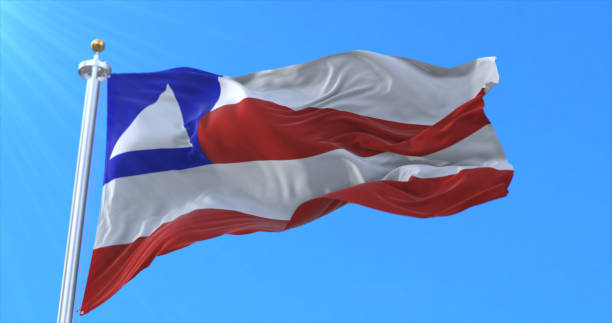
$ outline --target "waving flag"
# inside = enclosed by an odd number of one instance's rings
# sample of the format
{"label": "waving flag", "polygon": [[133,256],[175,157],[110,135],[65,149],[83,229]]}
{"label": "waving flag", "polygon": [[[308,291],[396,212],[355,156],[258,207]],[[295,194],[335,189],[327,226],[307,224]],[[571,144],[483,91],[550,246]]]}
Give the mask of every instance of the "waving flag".
{"label": "waving flag", "polygon": [[231,78],[188,68],[181,68],[147,74],[113,74],[108,83],[108,125],[106,167],[101,210],[91,265],[81,314],[88,312],[109,298],[157,256],[202,240],[225,234],[244,234],[259,231],[281,231],[310,222],[350,202],[389,212],[417,217],[446,216],[482,202],[505,196],[513,171],[483,110],[483,97],[499,80],[494,58],[482,58],[451,69],[365,51],[354,51],[322,58],[308,63]]}

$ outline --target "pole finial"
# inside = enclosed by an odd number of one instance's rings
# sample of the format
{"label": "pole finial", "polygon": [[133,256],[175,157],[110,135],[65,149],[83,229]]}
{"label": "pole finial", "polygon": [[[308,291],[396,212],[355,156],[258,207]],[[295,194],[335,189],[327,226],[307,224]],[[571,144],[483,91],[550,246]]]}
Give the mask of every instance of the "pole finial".
{"label": "pole finial", "polygon": [[99,39],[94,39],[91,43],[91,47],[93,51],[98,53],[102,52],[105,48],[105,42]]}

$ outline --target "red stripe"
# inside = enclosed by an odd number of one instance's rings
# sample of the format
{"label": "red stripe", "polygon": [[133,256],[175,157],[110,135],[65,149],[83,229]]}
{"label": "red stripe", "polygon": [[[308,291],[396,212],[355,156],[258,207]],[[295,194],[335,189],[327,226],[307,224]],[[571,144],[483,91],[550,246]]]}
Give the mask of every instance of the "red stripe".
{"label": "red stripe", "polygon": [[451,215],[475,205],[507,195],[507,188],[513,176],[513,171],[503,171],[490,168],[477,168],[463,170],[457,174],[434,178],[424,178],[412,177],[408,182],[392,181],[380,181],[365,183],[332,192],[302,204],[296,211],[287,227],[290,228],[305,224],[323,215],[306,211],[326,205],[334,201],[340,201],[344,204],[353,203],[392,213],[422,218]]}
{"label": "red stripe", "polygon": [[435,178],[411,178],[408,182],[386,181],[366,183],[330,193],[304,203],[298,207],[290,221],[272,220],[232,211],[208,209],[194,211],[161,226],[148,237],[141,237],[132,243],[94,249],[81,314],[85,314],[101,304],[109,298],[138,273],[149,265],[155,257],[186,246],[194,242],[211,238],[224,234],[244,234],[259,231],[280,231],[310,222],[348,203],[354,203],[389,212],[417,217],[443,216],[452,214],[474,205],[505,196],[513,171],[502,171],[489,168],[477,168],[462,171],[454,175]]}
{"label": "red stripe", "polygon": [[144,268],[148,267],[155,257],[187,246],[197,241],[213,238],[223,234],[245,234],[260,231],[280,231],[284,230],[288,222],[279,220],[266,219],[233,211],[214,209],[200,209],[181,216],[171,222],[163,224],[148,237],[142,237],[129,244],[118,245],[94,249],[87,284],[81,309],[81,314],[87,313],[105,301],[113,295],[125,284]]}
{"label": "red stripe", "polygon": [[476,97],[462,105],[434,125],[428,126],[400,123],[363,116],[349,112],[330,109],[308,108],[296,111],[269,101],[252,98],[247,98],[236,104],[227,105],[208,113],[200,120],[198,128],[198,139],[203,150],[213,163],[227,163],[260,160],[284,160],[305,158],[336,149],[345,149],[360,156],[370,156],[384,152],[391,152],[404,155],[419,156],[430,154],[447,147],[463,139],[489,123],[483,111],[484,104],[483,97],[485,93],[483,89]]}

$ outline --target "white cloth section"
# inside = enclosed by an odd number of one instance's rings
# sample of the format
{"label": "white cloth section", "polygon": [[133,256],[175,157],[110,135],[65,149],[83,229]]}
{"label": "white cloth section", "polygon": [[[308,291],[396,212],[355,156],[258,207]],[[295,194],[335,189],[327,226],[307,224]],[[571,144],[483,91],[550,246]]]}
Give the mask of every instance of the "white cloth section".
{"label": "white cloth section", "polygon": [[192,147],[188,134],[184,126],[182,114],[177,100],[171,88],[168,83],[164,92],[162,92],[156,102],[148,106],[140,112],[128,127],[121,135],[113,148],[110,158],[126,152],[142,150]]}
{"label": "white cloth section", "polygon": [[161,225],[193,210],[208,208],[232,210],[270,219],[288,220],[299,205],[304,202],[329,192],[366,182],[382,180],[408,181],[411,176],[427,178],[451,175],[468,168],[487,167],[503,170],[511,169],[491,126],[487,125],[454,145],[424,157],[414,157],[388,153],[367,157],[360,157],[341,149],[302,159],[275,161],[257,161],[222,164],[212,164],[189,169],[169,171],[117,178],[104,185],[101,211],[96,237],[95,248],[128,243],[150,234]]}
{"label": "white cloth section", "polygon": [[309,107],[324,108],[331,108],[386,120],[414,124],[430,125],[440,120],[460,105],[473,98],[484,88],[488,91],[497,83],[499,78],[494,57],[481,58],[450,69],[403,58],[389,56],[367,51],[353,51],[322,58],[308,63],[290,66],[278,69],[263,71],[235,78],[227,77],[219,77],[221,89],[220,96],[212,110],[224,105],[236,103],[247,97],[267,100],[297,110]]}

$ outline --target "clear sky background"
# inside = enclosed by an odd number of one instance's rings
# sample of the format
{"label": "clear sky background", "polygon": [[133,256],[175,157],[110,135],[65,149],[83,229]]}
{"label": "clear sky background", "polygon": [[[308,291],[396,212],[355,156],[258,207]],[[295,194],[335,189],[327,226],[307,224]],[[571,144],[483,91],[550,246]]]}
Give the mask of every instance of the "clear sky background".
{"label": "clear sky background", "polygon": [[[497,56],[501,82],[486,97],[486,111],[516,172],[508,196],[444,218],[416,219],[350,205],[305,226],[280,233],[262,233],[214,238],[160,257],[108,301],[79,321],[396,321],[425,322],[612,322],[612,2],[294,2],[43,2],[13,2],[0,0],[0,193],[0,321],[54,321],[59,297],[85,85],[77,73],[77,63],[93,56],[88,44],[94,37],[106,40],[107,48],[101,57],[110,63],[114,72],[149,72],[184,66],[232,76],[309,61],[324,56],[359,48],[450,67],[484,56]],[[102,183],[105,133],[106,85],[101,92],[77,300],[80,305],[93,244]]]}

